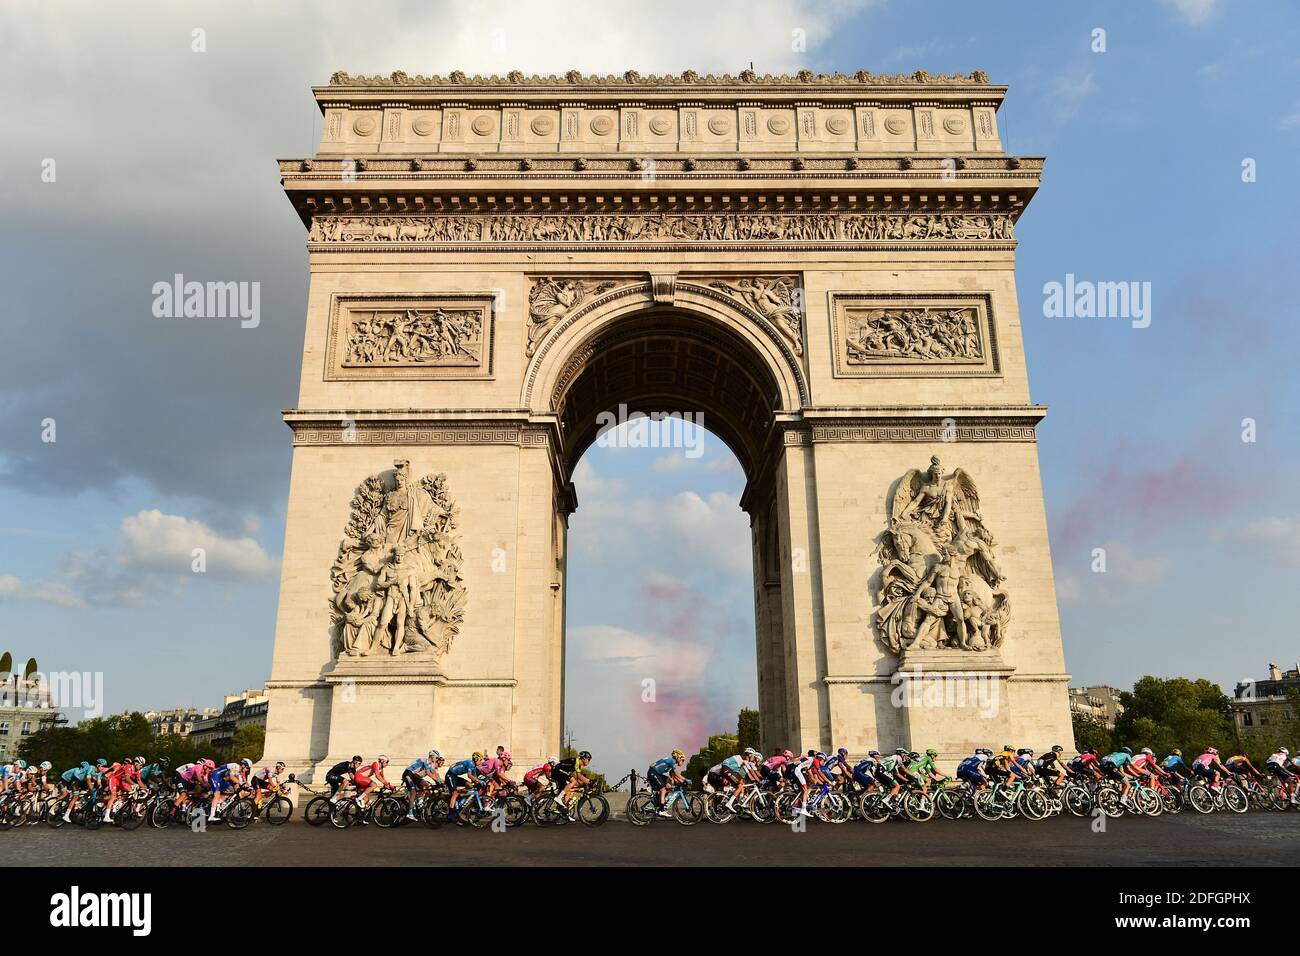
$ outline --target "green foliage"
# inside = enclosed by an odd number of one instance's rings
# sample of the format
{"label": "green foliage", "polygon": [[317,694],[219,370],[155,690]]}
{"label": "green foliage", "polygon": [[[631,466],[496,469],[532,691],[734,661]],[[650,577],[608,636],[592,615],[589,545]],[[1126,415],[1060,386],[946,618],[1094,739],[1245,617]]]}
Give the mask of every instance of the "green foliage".
{"label": "green foliage", "polygon": [[747,748],[760,749],[760,718],[759,711],[755,709],[745,708],[739,712],[737,736],[738,740],[738,746],[742,751]]}
{"label": "green foliage", "polygon": [[233,735],[229,755],[232,759],[237,760],[247,757],[253,760],[254,764],[261,763],[265,744],[265,727],[250,724],[238,729]]}
{"label": "green foliage", "polygon": [[1178,747],[1186,754],[1200,754],[1206,747],[1214,746],[1222,750],[1238,746],[1236,733],[1228,708],[1229,699],[1217,684],[1204,679],[1193,680],[1184,678],[1163,679],[1145,676],[1136,683],[1132,692],[1121,692],[1120,701],[1124,709],[1117,719],[1112,741],[1115,746],[1150,747],[1160,755]]}
{"label": "green foliage", "polygon": [[1090,715],[1077,713],[1072,715],[1073,733],[1077,750],[1081,752],[1090,747],[1095,748],[1097,752],[1103,755],[1110,752],[1113,748],[1111,733],[1106,727],[1104,722]]}
{"label": "green foliage", "polygon": [[160,756],[167,756],[174,767],[202,756],[213,756],[210,748],[202,747],[184,737],[173,735],[154,736],[147,721],[141,713],[135,713],[87,720],[75,727],[57,727],[41,729],[24,740],[18,755],[30,762],[50,760],[54,766],[54,772],[59,773],[86,760],[93,762],[101,757],[111,762],[140,755],[151,761]]}
{"label": "green foliage", "polygon": [[701,784],[708,769],[727,757],[736,754],[739,749],[738,737],[730,734],[718,734],[709,737],[708,744],[690,758],[683,773],[696,787]]}

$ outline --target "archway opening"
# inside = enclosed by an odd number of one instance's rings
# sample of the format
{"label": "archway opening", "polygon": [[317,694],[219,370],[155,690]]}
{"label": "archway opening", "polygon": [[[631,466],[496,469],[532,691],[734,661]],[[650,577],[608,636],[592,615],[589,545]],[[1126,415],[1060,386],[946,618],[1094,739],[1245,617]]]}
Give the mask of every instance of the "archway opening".
{"label": "archway opening", "polygon": [[[770,483],[774,414],[780,407],[780,386],[753,347],[715,322],[671,310],[653,310],[624,318],[590,337],[572,353],[583,358],[556,389],[555,404],[564,435],[562,461],[575,486],[577,509],[569,518],[566,572],[565,732],[578,744],[598,751],[602,768],[619,776],[679,747],[693,755],[716,733],[735,733],[740,709],[758,709],[763,628],[755,625],[768,577],[769,525],[762,487]],[[756,524],[740,505],[757,513]]]}

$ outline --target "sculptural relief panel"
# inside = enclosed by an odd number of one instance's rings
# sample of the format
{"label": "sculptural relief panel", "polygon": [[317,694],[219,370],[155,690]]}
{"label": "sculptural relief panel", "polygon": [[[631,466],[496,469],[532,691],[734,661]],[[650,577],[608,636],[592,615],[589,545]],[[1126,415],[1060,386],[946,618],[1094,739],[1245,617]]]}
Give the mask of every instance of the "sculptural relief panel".
{"label": "sculptural relief panel", "polygon": [[326,354],[325,381],[381,379],[482,379],[492,377],[494,333],[494,297],[489,294],[448,294],[434,295],[404,294],[384,295],[338,295],[332,301]]}
{"label": "sculptural relief panel", "polygon": [[986,376],[1000,375],[995,329],[991,315],[991,301],[989,295],[966,293],[868,293],[830,293],[832,349],[835,377]]}

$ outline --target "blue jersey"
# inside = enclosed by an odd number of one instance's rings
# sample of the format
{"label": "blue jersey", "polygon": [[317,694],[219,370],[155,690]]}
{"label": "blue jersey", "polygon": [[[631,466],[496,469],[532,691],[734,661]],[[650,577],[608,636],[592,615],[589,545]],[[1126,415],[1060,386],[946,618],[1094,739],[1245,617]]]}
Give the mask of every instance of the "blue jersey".
{"label": "blue jersey", "polygon": [[419,758],[407,767],[408,772],[418,775],[422,773],[435,771],[434,765],[425,758]]}
{"label": "blue jersey", "polygon": [[854,766],[853,770],[855,774],[860,774],[871,775],[874,771],[876,763],[875,758],[867,757],[860,761]]}
{"label": "blue jersey", "polygon": [[1186,769],[1186,765],[1181,756],[1171,754],[1162,760],[1162,767],[1167,770],[1172,771],[1180,767]]}
{"label": "blue jersey", "polygon": [[467,758],[452,765],[448,772],[451,775],[459,776],[464,775],[477,776],[477,769],[472,759]]}
{"label": "blue jersey", "polygon": [[661,759],[652,764],[650,769],[656,773],[666,776],[676,769],[676,761],[670,756]]}
{"label": "blue jersey", "polygon": [[973,755],[964,759],[959,765],[959,770],[980,774],[983,770],[983,766],[985,759],[982,755]]}
{"label": "blue jersey", "polygon": [[1103,761],[1111,763],[1118,768],[1122,768],[1129,764],[1132,759],[1131,755],[1121,751],[1110,754],[1103,758]]}
{"label": "blue jersey", "polygon": [[747,769],[743,760],[740,756],[734,755],[723,760],[721,765],[739,776],[747,776]]}
{"label": "blue jersey", "polygon": [[828,758],[823,765],[823,772],[829,776],[836,768],[845,765],[845,758],[836,753]]}

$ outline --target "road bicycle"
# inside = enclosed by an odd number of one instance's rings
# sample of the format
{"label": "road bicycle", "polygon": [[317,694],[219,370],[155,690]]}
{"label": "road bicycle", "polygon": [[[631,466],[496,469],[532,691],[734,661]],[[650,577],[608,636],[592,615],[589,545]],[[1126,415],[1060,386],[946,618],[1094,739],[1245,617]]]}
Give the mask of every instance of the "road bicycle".
{"label": "road bicycle", "polygon": [[567,807],[561,803],[560,795],[551,786],[530,803],[532,820],[539,825],[548,826],[560,825],[575,820],[588,827],[597,827],[603,825],[609,817],[610,807],[597,782],[589,779],[586,783],[579,785],[571,795]]}
{"label": "road bicycle", "polygon": [[629,801],[626,810],[629,821],[638,826],[647,826],[659,817],[671,817],[681,824],[688,826],[696,824],[705,816],[705,802],[703,794],[688,792],[682,784],[676,784],[671,786],[662,810],[657,806],[657,793],[646,789],[639,790]]}

